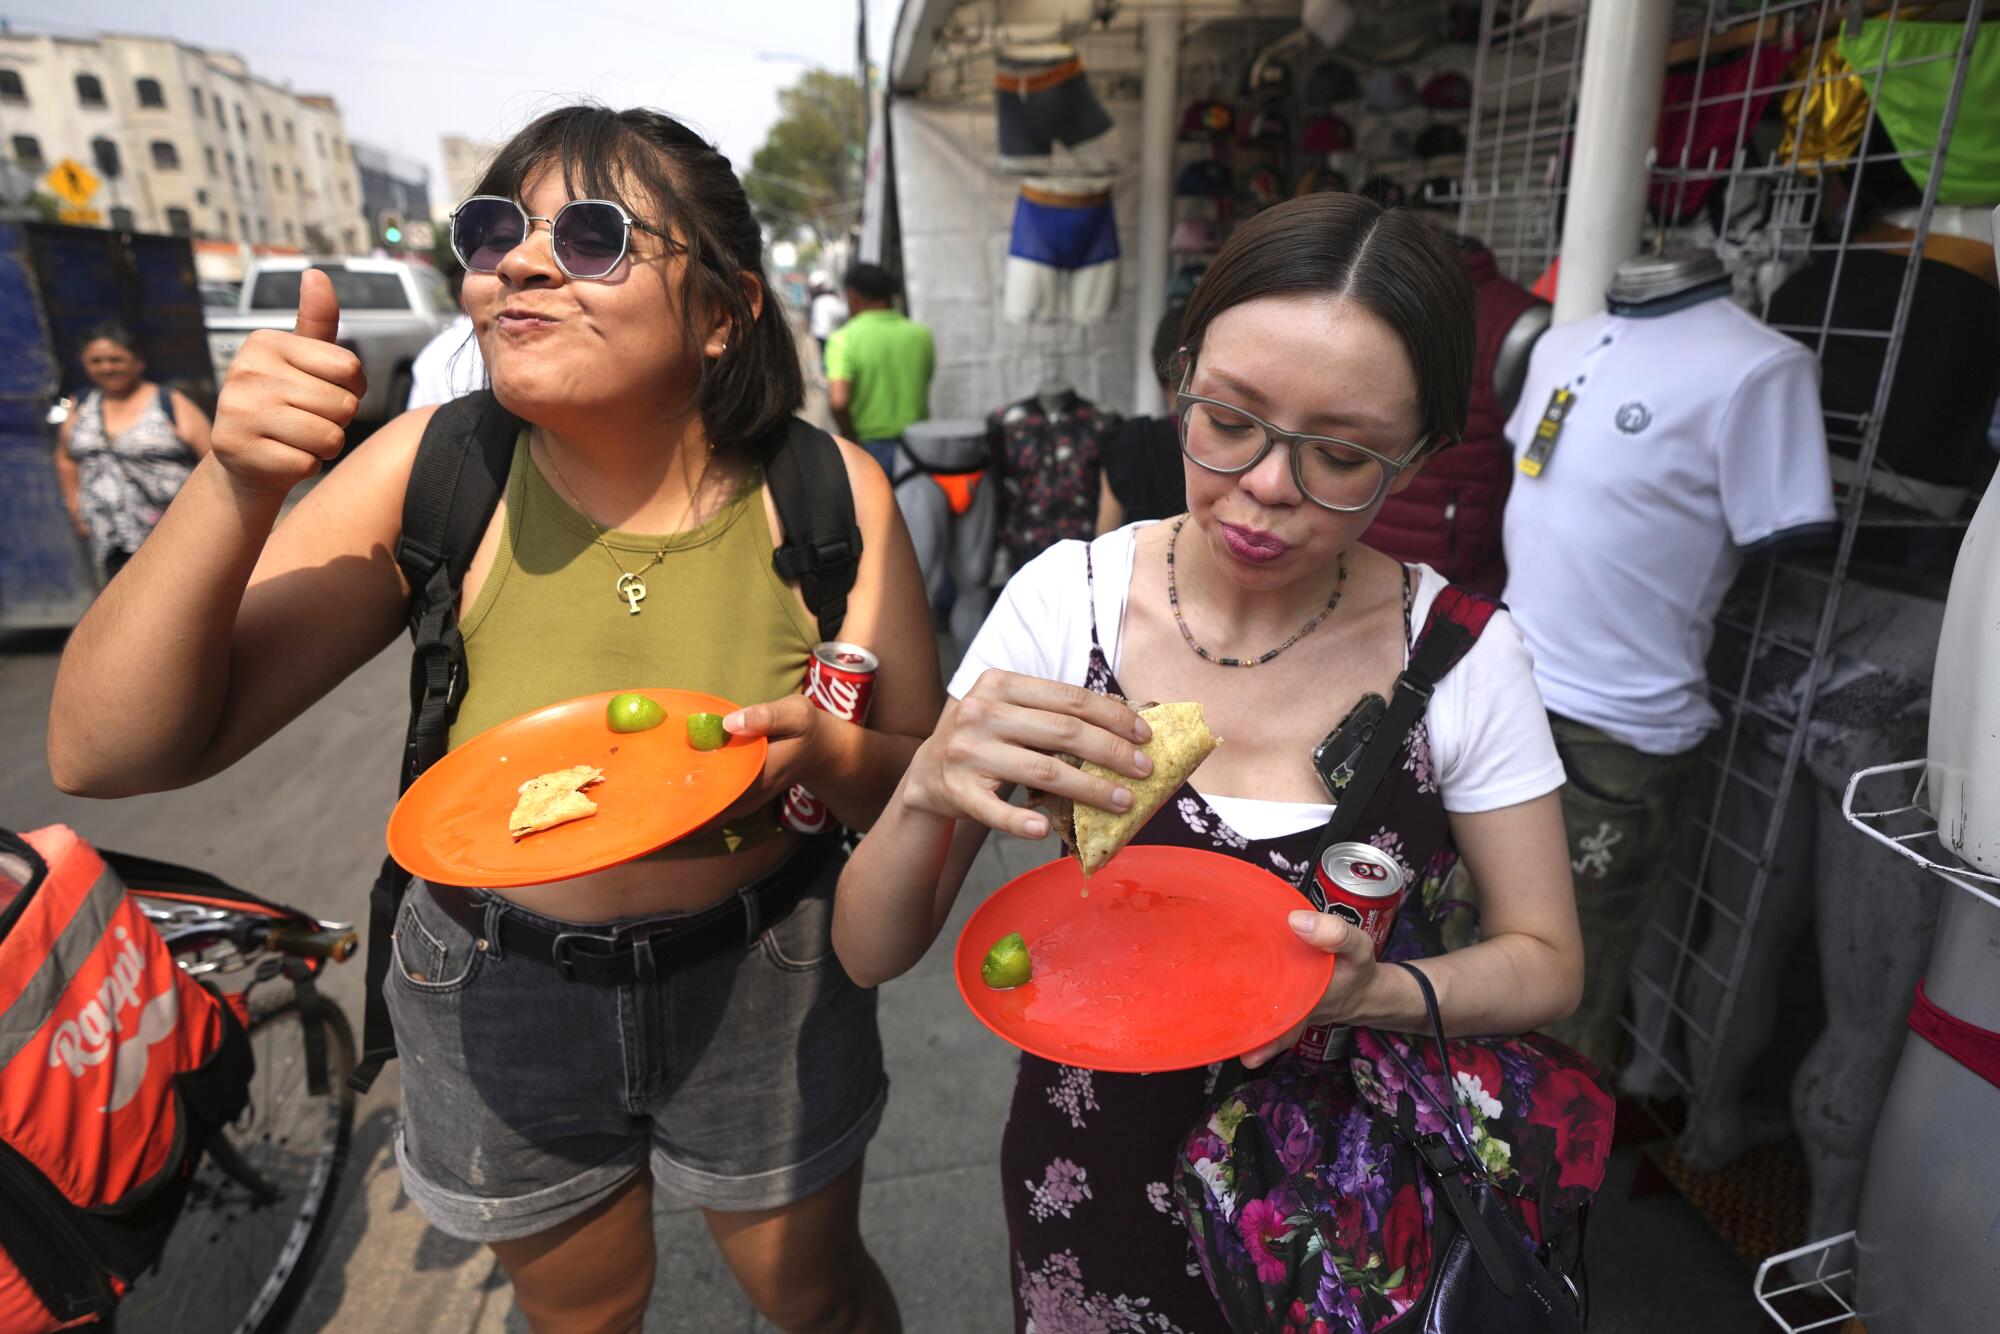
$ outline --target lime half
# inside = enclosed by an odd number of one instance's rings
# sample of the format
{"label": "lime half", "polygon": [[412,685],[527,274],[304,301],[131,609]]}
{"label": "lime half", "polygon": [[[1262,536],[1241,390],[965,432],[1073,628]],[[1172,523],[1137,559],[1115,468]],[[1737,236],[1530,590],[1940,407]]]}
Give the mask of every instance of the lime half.
{"label": "lime half", "polygon": [[988,987],[995,989],[1008,989],[1020,986],[1031,980],[1032,966],[1030,954],[1021,934],[1016,931],[996,941],[986,954],[981,967],[982,979]]}
{"label": "lime half", "polygon": [[699,751],[710,751],[721,748],[727,744],[729,738],[720,715],[712,713],[694,713],[688,716],[686,727],[687,738],[691,747]]}
{"label": "lime half", "polygon": [[666,710],[658,703],[645,695],[627,692],[613,696],[607,707],[607,724],[613,732],[630,733],[653,729],[666,720]]}

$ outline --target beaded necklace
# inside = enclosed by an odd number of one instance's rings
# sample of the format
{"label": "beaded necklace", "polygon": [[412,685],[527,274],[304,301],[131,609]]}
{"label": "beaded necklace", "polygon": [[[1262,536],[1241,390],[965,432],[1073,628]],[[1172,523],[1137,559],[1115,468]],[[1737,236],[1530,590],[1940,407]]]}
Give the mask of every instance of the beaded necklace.
{"label": "beaded necklace", "polygon": [[1212,654],[1195,640],[1180,608],[1175,570],[1175,555],[1179,536],[1189,516],[1182,515],[1171,528],[1167,556],[1167,570],[1169,601],[1178,628],[1186,644],[1204,660],[1225,667],[1252,667],[1268,663],[1315,629],[1332,613],[1340,602],[1348,575],[1344,552],[1338,558],[1338,577],[1336,586],[1326,606],[1283,643],[1254,659],[1248,660]]}

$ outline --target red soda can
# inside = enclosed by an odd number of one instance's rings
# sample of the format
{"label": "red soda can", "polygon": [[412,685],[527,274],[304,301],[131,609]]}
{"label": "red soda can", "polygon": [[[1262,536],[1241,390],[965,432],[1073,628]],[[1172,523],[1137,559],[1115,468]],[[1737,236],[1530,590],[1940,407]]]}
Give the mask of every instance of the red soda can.
{"label": "red soda can", "polygon": [[[1378,957],[1386,945],[1395,920],[1406,876],[1398,859],[1371,844],[1345,841],[1328,848],[1313,871],[1321,910],[1341,918],[1369,936]],[[1351,1031],[1344,1026],[1309,1026],[1293,1048],[1302,1058],[1322,1062],[1346,1055]]]}
{"label": "red soda can", "polygon": [[[815,706],[837,718],[860,725],[866,723],[880,661],[871,651],[852,643],[827,641],[814,646],[803,691]],[[833,822],[827,806],[802,786],[795,785],[786,793],[779,816],[786,827],[804,834],[817,834],[829,828]]]}

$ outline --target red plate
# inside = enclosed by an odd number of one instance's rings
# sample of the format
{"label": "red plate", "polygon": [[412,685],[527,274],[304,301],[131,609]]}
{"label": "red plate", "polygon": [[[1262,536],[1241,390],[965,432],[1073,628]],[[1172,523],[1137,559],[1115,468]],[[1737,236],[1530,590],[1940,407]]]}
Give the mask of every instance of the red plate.
{"label": "red plate", "polygon": [[[619,692],[608,691],[545,707],[494,727],[457,747],[418,778],[397,804],[387,828],[390,855],[412,874],[437,883],[486,888],[519,887],[568,879],[638,858],[676,841],[715,818],[753,784],[763,769],[767,740],[732,737],[726,746],[711,752],[695,751],[686,740],[686,718],[692,712],[731,713],[739,706],[719,697],[683,689],[636,690],[664,706],[665,723],[644,732],[616,734],[606,725],[606,704]],[[597,765],[606,777],[587,791],[600,810],[589,817],[514,840],[507,827],[522,781],[579,764]]]}
{"label": "red plate", "polygon": [[[1158,846],[1129,847],[1087,882],[1073,856],[1036,868],[1001,887],[972,914],[956,944],[954,968],[961,994],[977,1018],[1005,1041],[1050,1061],[1108,1072],[1149,1073],[1195,1068],[1232,1057],[1280,1037],[1306,1019],[1331,980],[1334,958],[1301,942],[1286,923],[1289,912],[1309,905],[1293,887],[1269,872],[1219,853]],[[980,978],[981,963],[994,942],[1016,930],[1025,938],[1033,964],[1033,980],[1017,989],[992,990]]]}

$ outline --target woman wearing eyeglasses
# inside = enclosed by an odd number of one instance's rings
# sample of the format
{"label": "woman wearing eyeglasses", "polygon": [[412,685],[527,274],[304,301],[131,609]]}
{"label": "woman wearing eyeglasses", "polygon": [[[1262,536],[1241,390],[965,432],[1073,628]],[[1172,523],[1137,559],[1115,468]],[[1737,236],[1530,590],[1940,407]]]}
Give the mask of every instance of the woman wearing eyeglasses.
{"label": "woman wearing eyeglasses", "polygon": [[[1312,751],[1367,693],[1388,695],[1444,584],[1428,567],[1403,567],[1363,544],[1375,509],[1463,428],[1473,350],[1473,300],[1456,255],[1414,215],[1349,195],[1317,194],[1263,212],[1237,232],[1198,286],[1182,324],[1178,413],[1189,513],[1054,547],[1016,574],[948,688],[953,699],[843,876],[835,917],[835,949],[857,981],[875,984],[908,970],[931,945],[989,828],[1036,840],[1050,832],[1042,813],[1006,800],[1023,783],[1112,811],[1130,806],[1130,792],[1054,759],[1063,751],[1140,778],[1145,726],[1119,698],[1199,702],[1222,743],[1138,840],[1225,852],[1297,883],[1331,811]],[[1425,958],[1453,1034],[1520,1034],[1569,1013],[1580,995],[1582,958],[1556,790],[1564,780],[1519,633],[1501,610],[1442,680],[1371,803],[1360,833],[1400,859],[1411,880],[1386,958]],[[1227,1327],[1192,1255],[1172,1184],[1214,1072],[1130,1076],[1092,1072],[1024,1056],[1000,1157],[1019,1328],[1076,1328],[1082,1311],[1109,1327],[1183,1332]],[[1362,1119],[1361,1143],[1312,1142],[1328,1159],[1352,1153],[1357,1233],[1344,1239],[1355,1292],[1333,1282],[1289,1329],[1371,1329],[1348,1311],[1391,1310],[1418,1276],[1381,1262],[1391,1202]],[[1339,960],[1312,1023],[1425,1031],[1425,1011],[1413,978],[1376,962],[1368,939],[1333,916],[1297,911],[1289,928]],[[1461,855],[1482,891],[1482,940],[1443,958],[1441,887]],[[1495,1143],[1523,1127],[1526,1101],[1494,1087]],[[1296,1034],[1243,1055],[1254,1068],[1291,1047]],[[1245,1221],[1225,1206],[1208,1221],[1225,1232]],[[1533,1049],[1513,1068],[1532,1084]]]}
{"label": "woman wearing eyeglasses", "polygon": [[[468,682],[449,735],[452,744],[539,706],[599,691],[659,685],[707,691],[746,704],[724,726],[771,740],[762,777],[720,820],[656,855],[565,883],[488,892],[416,883],[405,897],[384,989],[395,1022],[404,1102],[397,1152],[406,1192],[442,1232],[491,1245],[535,1330],[636,1330],[654,1277],[653,1181],[700,1206],[729,1269],[767,1321],[786,1330],[894,1330],[897,1306],[857,1232],[862,1157],[887,1098],[874,1001],[831,960],[830,898],[841,860],[835,835],[807,839],[778,823],[776,804],[801,782],[855,828],[871,823],[937,713],[941,695],[922,581],[885,478],[864,452],[839,444],[864,546],[840,637],[870,646],[881,660],[869,728],[831,719],[799,694],[818,626],[801,592],[772,569],[781,526],[760,465],[803,402],[799,349],[762,266],[760,233],[728,161],[666,115],[580,106],[548,113],[503,148],[451,225],[470,315],[497,403],[522,421],[504,493],[458,591]],[[432,408],[403,415],[362,445],[277,521],[288,493],[336,455],[363,386],[355,357],[332,342],[339,312],[323,275],[306,274],[296,334],[257,333],[237,356],[221,397],[214,446],[154,535],[75,633],[62,666],[49,730],[52,771],[63,789],[106,797],[182,785],[225,769],[391,643],[412,600],[396,559],[408,479]]]}

